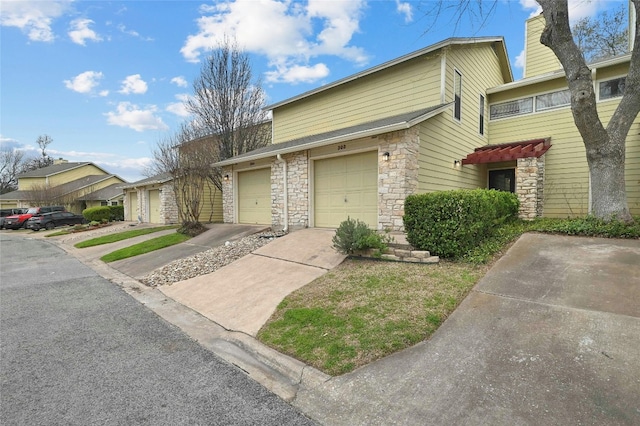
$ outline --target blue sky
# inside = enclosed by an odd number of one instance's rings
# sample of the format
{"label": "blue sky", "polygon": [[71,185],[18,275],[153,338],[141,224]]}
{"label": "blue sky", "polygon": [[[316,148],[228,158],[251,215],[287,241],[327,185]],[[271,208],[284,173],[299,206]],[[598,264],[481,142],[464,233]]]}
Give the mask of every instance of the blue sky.
{"label": "blue sky", "polygon": [[[377,0],[320,0],[298,1],[261,0],[235,1],[53,1],[0,0],[0,144],[37,155],[37,137],[45,134],[54,139],[47,152],[53,157],[74,161],[91,161],[128,181],[142,180],[144,168],[152,162],[152,150],[161,138],[176,130],[181,122],[188,120],[182,101],[192,93],[191,86],[200,69],[200,60],[226,35],[234,38],[251,57],[254,73],[260,77],[270,104],[280,101],[432,44],[449,37],[505,36],[515,79],[520,78],[522,70],[518,60],[524,46],[524,21],[538,9],[534,0],[497,1],[495,11],[483,25],[467,16],[456,22],[451,2],[446,1],[438,20],[432,17],[434,1]],[[570,0],[572,19],[593,15],[599,11],[619,6],[621,2],[610,0]],[[488,1],[483,3],[488,7],[495,3]]]}

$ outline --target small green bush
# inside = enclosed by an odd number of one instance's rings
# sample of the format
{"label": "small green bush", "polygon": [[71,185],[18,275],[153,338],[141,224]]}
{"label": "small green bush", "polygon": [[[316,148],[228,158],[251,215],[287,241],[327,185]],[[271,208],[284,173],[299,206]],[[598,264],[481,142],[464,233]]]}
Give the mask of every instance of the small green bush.
{"label": "small green bush", "polygon": [[374,249],[383,252],[387,247],[385,239],[375,231],[369,228],[367,224],[359,220],[349,218],[340,224],[332,240],[334,249],[343,254],[350,255],[360,251]]}
{"label": "small green bush", "polygon": [[405,201],[405,215],[403,219],[407,235],[408,242],[417,249],[430,251],[434,254],[446,258],[460,258],[482,242],[485,238],[489,237],[498,226],[512,219],[517,217],[519,203],[516,195],[512,193],[492,190],[476,189],[478,190],[465,190],[443,191],[424,194],[410,195]]}
{"label": "small green bush", "polygon": [[116,205],[118,206],[108,206],[110,210],[110,215],[109,220],[112,221],[124,221],[124,206],[120,205]]}
{"label": "small green bush", "polygon": [[111,210],[109,206],[99,206],[101,207],[96,207],[85,209],[82,213],[86,220],[90,222],[96,221],[97,222],[102,222],[104,219],[108,222],[111,216]]}

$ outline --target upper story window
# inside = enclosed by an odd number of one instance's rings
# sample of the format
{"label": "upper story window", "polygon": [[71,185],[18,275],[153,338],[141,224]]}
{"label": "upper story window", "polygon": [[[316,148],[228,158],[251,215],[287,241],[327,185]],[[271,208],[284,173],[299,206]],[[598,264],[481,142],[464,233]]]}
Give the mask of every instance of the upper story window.
{"label": "upper story window", "polygon": [[624,92],[626,77],[621,77],[614,79],[600,82],[598,87],[599,95],[599,99],[603,100],[622,96]]}
{"label": "upper story window", "polygon": [[484,126],[485,106],[485,97],[482,95],[480,95],[479,100],[479,133],[480,135],[484,135]]}
{"label": "upper story window", "polygon": [[454,118],[460,121],[461,117],[461,103],[462,81],[462,74],[456,69],[454,72]]}
{"label": "upper story window", "polygon": [[492,105],[490,107],[490,118],[495,119],[514,116],[533,112],[533,96],[528,98],[520,99]]}
{"label": "upper story window", "polygon": [[536,96],[536,111],[541,111],[571,104],[571,96],[570,92],[567,88],[566,90],[559,91]]}

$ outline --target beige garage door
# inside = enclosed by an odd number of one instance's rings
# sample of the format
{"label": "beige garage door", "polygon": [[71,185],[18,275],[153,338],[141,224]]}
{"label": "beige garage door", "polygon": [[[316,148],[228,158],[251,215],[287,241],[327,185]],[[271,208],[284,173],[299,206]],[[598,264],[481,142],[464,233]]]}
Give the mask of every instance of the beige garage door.
{"label": "beige garage door", "polygon": [[335,228],[343,221],[349,218],[362,220],[371,227],[375,228],[377,224],[377,152],[373,151],[365,153],[314,161],[314,198],[315,226]]}
{"label": "beige garage door", "polygon": [[160,218],[160,199],[159,190],[149,190],[149,222],[156,224],[161,223]]}
{"label": "beige garage door", "polygon": [[136,221],[138,220],[137,209],[137,193],[135,192],[129,192],[128,197],[128,218],[126,218],[130,221]]}
{"label": "beige garage door", "polygon": [[270,168],[264,168],[243,172],[239,172],[237,176],[238,184],[238,222],[250,224],[271,224],[271,187]]}

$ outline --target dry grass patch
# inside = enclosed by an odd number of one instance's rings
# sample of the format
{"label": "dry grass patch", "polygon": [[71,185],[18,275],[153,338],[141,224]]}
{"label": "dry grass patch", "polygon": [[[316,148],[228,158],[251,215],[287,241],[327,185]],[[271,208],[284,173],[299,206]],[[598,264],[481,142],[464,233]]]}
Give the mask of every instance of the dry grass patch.
{"label": "dry grass patch", "polygon": [[260,340],[283,353],[288,354],[331,375],[343,374],[347,372],[428,338],[458,305],[488,268],[485,264],[478,266],[460,263],[442,262],[437,265],[429,265],[349,259],[325,275],[288,296],[278,307],[275,313],[258,334]]}

